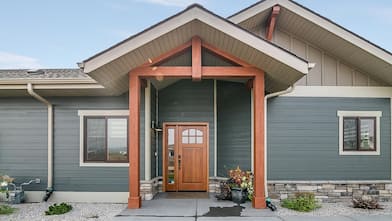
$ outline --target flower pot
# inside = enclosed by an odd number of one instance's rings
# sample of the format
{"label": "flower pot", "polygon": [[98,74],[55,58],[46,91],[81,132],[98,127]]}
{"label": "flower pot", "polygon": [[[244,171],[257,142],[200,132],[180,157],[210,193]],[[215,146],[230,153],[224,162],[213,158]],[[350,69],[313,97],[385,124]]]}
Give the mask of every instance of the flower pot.
{"label": "flower pot", "polygon": [[247,198],[247,192],[240,188],[231,188],[231,192],[232,200],[233,202],[238,204],[238,205],[246,202]]}

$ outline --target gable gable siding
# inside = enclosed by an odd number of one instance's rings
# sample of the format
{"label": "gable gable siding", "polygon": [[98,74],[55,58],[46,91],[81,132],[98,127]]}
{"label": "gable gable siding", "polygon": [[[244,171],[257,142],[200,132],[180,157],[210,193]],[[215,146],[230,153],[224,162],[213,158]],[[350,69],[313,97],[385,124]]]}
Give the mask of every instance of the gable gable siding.
{"label": "gable gable siding", "polygon": [[298,56],[316,64],[316,65],[309,73],[296,83],[296,85],[306,86],[385,86],[385,83],[373,78],[359,70],[355,67],[346,63],[342,58],[338,58],[330,54],[314,45],[283,30],[276,29],[272,41],[282,47],[292,52]]}
{"label": "gable gable siding", "polygon": [[[310,71],[308,75],[297,81],[295,85],[300,86],[388,86],[383,82],[377,79],[376,79],[344,61],[344,58],[340,58],[328,53],[324,50],[300,37],[297,36],[283,29],[277,28],[274,33],[272,42],[304,59],[316,64],[316,66]],[[257,27],[253,27],[250,31],[263,37],[265,36],[266,25],[260,25]]]}

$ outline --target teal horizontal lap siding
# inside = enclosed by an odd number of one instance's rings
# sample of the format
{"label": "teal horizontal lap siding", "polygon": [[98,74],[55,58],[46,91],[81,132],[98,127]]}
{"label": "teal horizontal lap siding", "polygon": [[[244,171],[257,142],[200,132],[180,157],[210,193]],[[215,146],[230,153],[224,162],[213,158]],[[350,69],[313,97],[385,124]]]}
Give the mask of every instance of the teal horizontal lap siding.
{"label": "teal horizontal lap siding", "polygon": [[[181,80],[159,91],[159,123],[170,122],[205,122],[209,123],[209,171],[210,175],[214,175],[214,104],[214,98],[213,93],[214,89],[213,80],[203,80],[199,82],[193,82],[190,80]],[[162,132],[159,137],[159,156],[163,156],[162,155]],[[162,165],[162,157],[159,157],[159,165]],[[159,166],[159,173],[162,174],[162,166]]]}
{"label": "teal horizontal lap siding", "polygon": [[47,111],[46,106],[29,97],[23,98],[0,98],[0,174],[6,174],[17,179],[14,181],[19,184],[32,179],[40,178],[42,183],[26,186],[25,190],[44,190],[47,185]]}
{"label": "teal horizontal lap siding", "polygon": [[[55,166],[54,183],[55,190],[60,191],[116,192],[128,192],[128,167],[95,167],[80,167],[79,162],[79,137],[80,135],[78,110],[128,110],[128,95],[125,94],[117,97],[77,97],[73,98],[67,97],[56,98],[50,99],[55,106],[55,137],[54,142],[55,146],[54,157]],[[140,138],[140,171],[141,179],[144,179],[144,93],[142,89],[141,101]]]}
{"label": "teal horizontal lap siding", "polygon": [[[295,97],[279,97],[268,100],[268,180],[389,180],[391,176],[391,128],[390,99],[376,98],[317,98]],[[339,130],[338,126],[339,122],[337,115],[337,110],[356,111],[382,111],[380,130],[381,156],[339,156]]]}
{"label": "teal horizontal lap siding", "polygon": [[[100,191],[113,192],[128,191],[128,167],[104,167],[80,167],[80,118],[77,110],[128,110],[128,97],[127,93],[121,96],[113,97],[51,97],[47,98],[54,106],[54,190],[59,191],[87,191],[96,192]],[[45,105],[38,101],[29,97],[16,98],[0,98],[0,172],[15,177],[18,183],[34,178],[41,178],[41,184],[28,186],[26,190],[45,190],[47,185],[47,109]],[[144,91],[142,90],[141,100],[140,145],[140,171],[141,179],[144,180]]]}
{"label": "teal horizontal lap siding", "polygon": [[239,165],[242,170],[251,170],[251,94],[249,89],[242,83],[237,83],[222,81],[217,81],[217,135],[218,139],[217,152],[218,157],[217,159],[218,169],[217,167],[218,176],[225,177],[228,175],[228,170],[235,168]]}

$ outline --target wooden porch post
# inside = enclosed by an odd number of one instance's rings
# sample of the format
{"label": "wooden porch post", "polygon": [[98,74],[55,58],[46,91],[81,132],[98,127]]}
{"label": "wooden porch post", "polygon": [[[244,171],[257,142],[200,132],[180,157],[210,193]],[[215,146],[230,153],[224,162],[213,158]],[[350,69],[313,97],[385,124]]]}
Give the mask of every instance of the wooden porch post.
{"label": "wooden porch post", "polygon": [[266,181],[264,179],[264,156],[265,152],[264,145],[264,99],[264,72],[258,72],[255,76],[253,81],[254,99],[254,197],[252,203],[254,208],[266,208],[265,195],[265,191],[264,186]]}
{"label": "wooden porch post", "polygon": [[128,125],[129,131],[128,141],[129,143],[128,147],[129,165],[129,189],[128,208],[141,208],[140,185],[140,122],[140,95],[141,85],[140,80],[138,75],[134,73],[129,73],[129,127]]}

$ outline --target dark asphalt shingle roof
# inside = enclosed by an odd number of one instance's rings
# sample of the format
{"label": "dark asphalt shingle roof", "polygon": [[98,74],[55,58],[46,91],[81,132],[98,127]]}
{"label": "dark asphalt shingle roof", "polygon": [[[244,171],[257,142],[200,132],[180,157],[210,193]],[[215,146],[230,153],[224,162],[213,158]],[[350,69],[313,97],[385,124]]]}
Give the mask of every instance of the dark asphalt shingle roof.
{"label": "dark asphalt shingle roof", "polygon": [[29,69],[11,69],[7,70],[3,69],[0,69],[0,80],[3,79],[3,80],[8,79],[6,80],[19,79],[83,79],[92,79],[80,69],[39,69],[42,73],[29,73]]}

